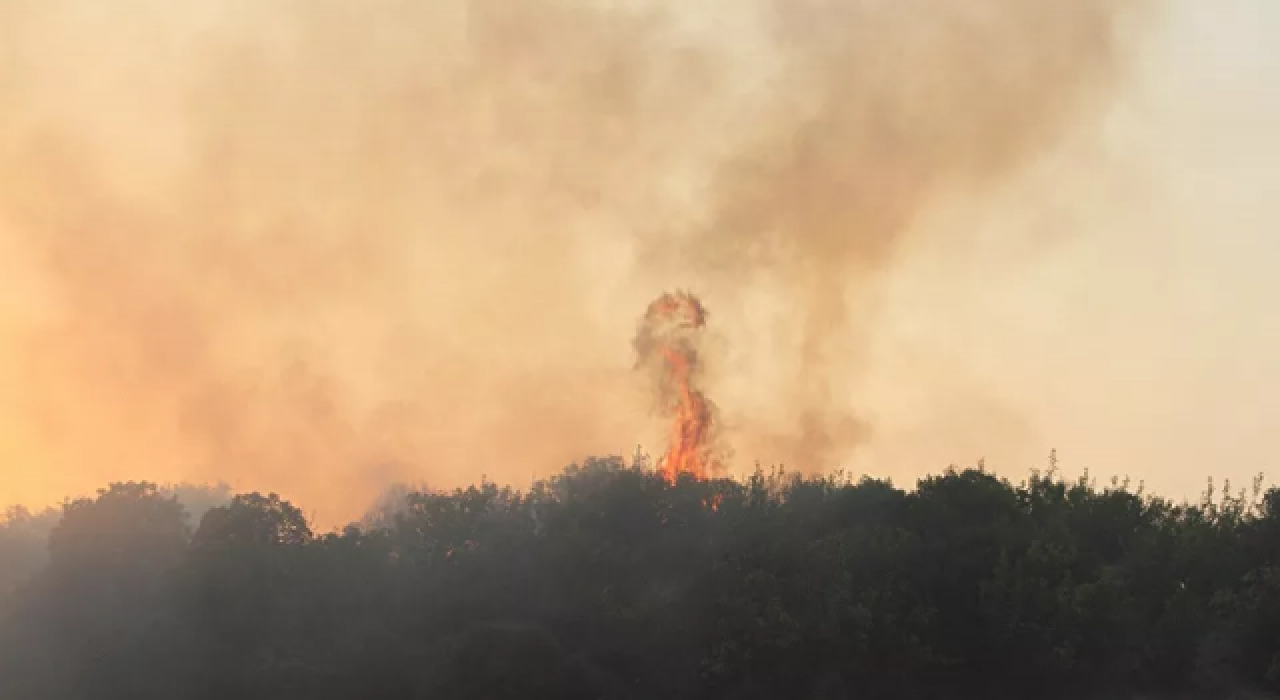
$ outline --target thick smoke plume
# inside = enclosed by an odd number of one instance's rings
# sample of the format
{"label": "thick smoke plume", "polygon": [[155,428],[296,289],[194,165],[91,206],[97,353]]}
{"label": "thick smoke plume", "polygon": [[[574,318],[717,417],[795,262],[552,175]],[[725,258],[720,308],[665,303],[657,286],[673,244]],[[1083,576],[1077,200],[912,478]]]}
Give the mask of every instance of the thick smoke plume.
{"label": "thick smoke plume", "polygon": [[120,478],[171,480],[227,477],[240,486],[277,490],[317,507],[329,519],[356,514],[388,481],[425,479],[441,485],[481,475],[518,481],[588,453],[625,451],[639,439],[660,439],[628,356],[633,313],[663,288],[694,284],[717,310],[726,350],[711,381],[739,387],[718,393],[738,455],[822,468],[842,458],[868,435],[848,387],[860,372],[878,278],[892,264],[921,205],[943,192],[979,193],[1027,162],[1095,110],[1114,84],[1123,59],[1117,28],[1144,0],[898,0],[758,0],[720,1],[286,0],[175,3],[158,0],[7,0],[0,10],[0,501],[48,501]]}

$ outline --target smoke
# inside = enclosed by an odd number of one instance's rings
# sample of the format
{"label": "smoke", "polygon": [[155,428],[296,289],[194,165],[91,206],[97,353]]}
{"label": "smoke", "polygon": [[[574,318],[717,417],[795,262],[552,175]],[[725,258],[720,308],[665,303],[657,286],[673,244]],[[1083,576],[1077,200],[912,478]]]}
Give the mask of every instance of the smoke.
{"label": "smoke", "polygon": [[741,456],[826,466],[868,438],[849,388],[861,371],[880,277],[893,265],[920,207],[943,192],[990,189],[1096,110],[1124,67],[1118,25],[1145,0],[963,1],[751,0],[726,8],[710,1],[262,0],[199,4],[122,0],[107,10],[90,0],[8,0],[0,5],[0,426],[0,501],[39,501],[87,491],[111,478],[230,479],[235,486],[278,490],[332,519],[356,515],[387,482],[425,479],[438,485],[485,476],[517,482],[589,453],[629,451],[637,440],[661,440],[627,343],[637,311],[662,288],[692,284],[717,312],[724,343],[717,396]]}
{"label": "smoke", "polygon": [[915,217],[931,196],[990,187],[1047,148],[1116,81],[1115,22],[1141,3],[909,2],[779,2],[768,6],[770,38],[781,50],[782,70],[771,110],[744,147],[724,162],[706,193],[710,206],[705,224],[688,243],[694,270],[709,272],[718,308],[727,299],[747,299],[750,286],[768,287],[787,309],[773,326],[759,331],[795,341],[768,365],[789,368],[773,401],[776,455],[800,465],[829,465],[868,435],[869,427],[858,422],[848,388],[862,368],[877,282],[902,246]]}

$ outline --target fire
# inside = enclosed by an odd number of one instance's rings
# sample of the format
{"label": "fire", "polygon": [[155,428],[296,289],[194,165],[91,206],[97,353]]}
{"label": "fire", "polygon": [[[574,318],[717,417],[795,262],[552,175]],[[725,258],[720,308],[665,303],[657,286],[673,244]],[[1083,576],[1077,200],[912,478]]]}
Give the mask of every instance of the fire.
{"label": "fire", "polygon": [[698,363],[697,342],[706,325],[707,313],[700,300],[685,291],[665,294],[652,302],[642,320],[635,342],[640,365],[646,366],[653,372],[656,388],[663,408],[672,418],[667,451],[658,463],[659,469],[673,482],[680,473],[689,473],[700,479],[706,479],[719,466],[712,453],[714,407],[698,387]]}

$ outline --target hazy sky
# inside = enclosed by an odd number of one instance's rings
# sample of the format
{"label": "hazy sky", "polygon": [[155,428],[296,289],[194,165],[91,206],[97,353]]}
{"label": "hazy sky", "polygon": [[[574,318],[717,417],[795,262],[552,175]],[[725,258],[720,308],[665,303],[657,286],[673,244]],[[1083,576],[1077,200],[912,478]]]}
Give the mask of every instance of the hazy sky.
{"label": "hazy sky", "polygon": [[[643,13],[623,21],[557,0],[518,5],[482,0],[431,3],[257,2],[190,4],[137,0],[108,7],[92,0],[0,0],[0,502],[49,503],[117,479],[229,479],[239,488],[280,490],[330,520],[355,514],[391,479],[456,485],[485,475],[517,483],[593,452],[625,452],[662,434],[632,367],[631,335],[647,301],[674,285],[705,293],[718,343],[706,352],[709,386],[742,469],[758,458],[827,461],[899,480],[976,459],[1017,478],[1057,447],[1067,473],[1126,474],[1167,495],[1195,496],[1210,475],[1244,485],[1259,470],[1280,477],[1268,429],[1280,414],[1280,327],[1271,310],[1280,288],[1280,127],[1280,6],[1273,0],[1084,0],[1037,6],[1014,0],[923,6],[752,1],[728,18],[722,2],[680,3],[680,32]],[[1134,28],[1113,46],[1096,36],[1115,6],[1134,8]],[[778,50],[756,51],[767,26]]]}
{"label": "hazy sky", "polygon": [[[970,415],[984,407],[959,404],[942,410],[938,419],[963,433],[959,440],[917,448],[921,454],[963,461],[985,454],[1001,470],[1032,459],[1056,445],[1069,471],[1089,465],[1095,475],[1128,474],[1162,493],[1194,496],[1210,476],[1231,478],[1240,487],[1259,471],[1280,479],[1280,459],[1270,445],[1280,413],[1280,321],[1274,308],[1280,294],[1280,158],[1280,18],[1280,5],[1266,0],[1180,0],[1169,9],[1163,28],[1146,43],[1140,70],[1132,75],[1103,136],[1073,144],[1008,194],[1009,202],[973,216],[979,226],[1043,228],[1060,238],[1011,266],[1002,255],[969,260],[959,275],[938,260],[913,259],[929,283],[903,271],[902,330],[947,380],[987,389],[994,406],[1004,406],[1010,422],[1025,429],[1023,444],[1001,443],[999,428]],[[904,435],[920,429],[917,404],[904,412]],[[940,212],[937,225],[955,225],[959,211]],[[926,388],[916,401],[926,404],[934,399]]]}

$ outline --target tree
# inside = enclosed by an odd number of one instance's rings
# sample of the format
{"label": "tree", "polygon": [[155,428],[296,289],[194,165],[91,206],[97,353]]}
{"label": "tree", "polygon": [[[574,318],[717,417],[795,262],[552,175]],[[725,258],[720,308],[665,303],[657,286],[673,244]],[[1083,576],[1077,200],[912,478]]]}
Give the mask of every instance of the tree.
{"label": "tree", "polygon": [[12,593],[16,587],[44,568],[48,559],[48,541],[50,532],[60,517],[60,513],[52,508],[39,513],[33,513],[20,505],[8,509],[0,518],[0,600]]}
{"label": "tree", "polygon": [[[82,697],[167,697],[178,690],[174,672],[182,655],[177,632],[180,626],[173,598],[172,576],[185,555],[188,533],[183,507],[173,498],[162,495],[153,483],[133,482],[114,484],[98,492],[97,498],[76,500],[65,505],[61,521],[53,528],[49,541],[49,569],[42,588],[39,619],[51,626],[56,651]],[[151,673],[139,674],[138,668],[151,668]]]}
{"label": "tree", "polygon": [[252,493],[235,496],[228,505],[210,509],[193,536],[184,574],[185,615],[195,623],[201,660],[197,684],[208,697],[260,697],[275,685],[270,682],[290,662],[275,653],[299,649],[306,636],[308,598],[315,583],[309,580],[307,548],[314,538],[303,512],[277,495]]}
{"label": "tree", "polygon": [[[317,538],[299,508],[275,495],[243,494],[209,510],[190,539],[178,501],[149,484],[115,484],[93,498],[70,503],[52,533],[47,567],[0,604],[0,696],[7,700],[129,699],[162,697],[335,700],[357,697],[473,697],[730,698],[823,697],[1067,698],[1280,685],[1280,490],[1245,497],[1215,492],[1198,503],[1173,503],[1134,491],[1118,480],[1103,489],[1087,478],[1069,483],[1039,472],[1018,486],[977,469],[927,476],[908,491],[885,481],[758,471],[745,480],[668,479],[640,463],[605,458],[569,468],[523,493],[488,482],[450,492],[402,492],[375,527],[356,525]],[[3,533],[24,531],[30,515],[14,510]]]}

